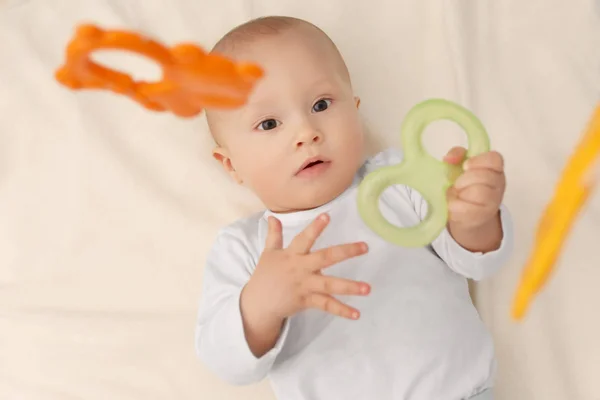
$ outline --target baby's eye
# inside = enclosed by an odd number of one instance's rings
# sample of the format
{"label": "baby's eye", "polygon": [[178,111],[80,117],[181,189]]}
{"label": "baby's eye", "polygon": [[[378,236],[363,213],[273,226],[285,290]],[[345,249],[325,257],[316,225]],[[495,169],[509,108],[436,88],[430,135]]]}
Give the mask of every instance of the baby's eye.
{"label": "baby's eye", "polygon": [[279,126],[279,121],[278,121],[274,119],[266,119],[268,120],[263,121],[259,124],[257,128],[260,130],[270,130],[274,129]]}
{"label": "baby's eye", "polygon": [[321,99],[314,104],[312,110],[314,112],[320,112],[324,111],[328,108],[331,103],[331,100],[327,99]]}

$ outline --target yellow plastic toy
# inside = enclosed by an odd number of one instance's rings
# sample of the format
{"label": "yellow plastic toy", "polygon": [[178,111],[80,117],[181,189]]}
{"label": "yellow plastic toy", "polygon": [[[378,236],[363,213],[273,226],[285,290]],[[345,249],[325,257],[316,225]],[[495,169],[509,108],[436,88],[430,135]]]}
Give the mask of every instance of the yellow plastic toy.
{"label": "yellow plastic toy", "polygon": [[512,315],[513,319],[520,320],[524,317],[532,300],[545,284],[551,274],[565,240],[576,217],[588,198],[593,186],[592,169],[600,159],[600,104],[598,104],[586,131],[566,166],[557,187],[553,198],[545,210],[539,224],[535,246],[526,265],[513,302]]}

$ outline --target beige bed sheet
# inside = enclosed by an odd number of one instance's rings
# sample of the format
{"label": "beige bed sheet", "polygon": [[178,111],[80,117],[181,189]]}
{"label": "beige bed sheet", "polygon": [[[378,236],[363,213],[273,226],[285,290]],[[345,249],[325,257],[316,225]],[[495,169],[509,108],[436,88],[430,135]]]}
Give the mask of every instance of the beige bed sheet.
{"label": "beige bed sheet", "polygon": [[[207,372],[194,356],[193,335],[204,257],[218,227],[261,206],[247,191],[231,185],[210,156],[210,141],[202,119],[182,120],[169,115],[149,113],[130,101],[107,93],[66,91],[51,77],[76,24],[89,21],[104,26],[140,30],[170,44],[191,40],[207,47],[236,23],[265,14],[284,14],[307,18],[328,31],[346,56],[372,137],[372,150],[398,143],[398,129],[406,111],[417,102],[432,96],[456,100],[475,111],[488,127],[494,146],[506,155],[509,184],[506,200],[516,220],[517,248],[511,263],[495,278],[477,287],[477,303],[496,340],[499,360],[498,400],[600,400],[600,292],[597,287],[600,280],[600,194],[595,193],[571,236],[557,272],[523,324],[516,325],[508,318],[509,303],[533,239],[535,224],[600,92],[600,25],[598,2],[587,0],[470,1],[450,0],[355,1],[339,0],[104,0],[0,0],[0,400],[185,400],[274,399],[266,382],[243,388],[228,387]],[[440,122],[428,129],[427,142],[437,156],[454,143],[464,143],[457,128]],[[119,67],[135,69],[137,77],[157,77],[157,68],[128,55],[100,54],[100,59]],[[432,137],[444,139],[433,146]]]}

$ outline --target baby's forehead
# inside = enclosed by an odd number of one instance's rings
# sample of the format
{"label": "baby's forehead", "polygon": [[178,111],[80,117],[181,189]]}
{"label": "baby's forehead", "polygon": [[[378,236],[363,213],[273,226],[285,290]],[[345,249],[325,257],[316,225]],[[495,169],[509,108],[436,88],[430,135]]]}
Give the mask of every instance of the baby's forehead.
{"label": "baby's forehead", "polygon": [[317,96],[347,93],[351,91],[351,87],[345,66],[333,51],[325,45],[317,44],[310,40],[304,41],[301,35],[296,35],[290,32],[258,41],[248,45],[236,55],[242,61],[257,63],[264,69],[264,76],[257,83],[248,100],[248,104],[242,108],[250,111],[261,110],[266,107],[278,109],[291,102],[295,104],[313,101]]}
{"label": "baby's forehead", "polygon": [[345,75],[347,71],[343,62],[332,50],[325,46],[306,41],[299,40],[291,35],[282,36],[254,44],[238,54],[239,61],[253,62],[261,66],[265,72],[265,79],[276,77],[282,79],[298,79],[302,77],[309,76],[320,80],[328,76],[337,75]]}

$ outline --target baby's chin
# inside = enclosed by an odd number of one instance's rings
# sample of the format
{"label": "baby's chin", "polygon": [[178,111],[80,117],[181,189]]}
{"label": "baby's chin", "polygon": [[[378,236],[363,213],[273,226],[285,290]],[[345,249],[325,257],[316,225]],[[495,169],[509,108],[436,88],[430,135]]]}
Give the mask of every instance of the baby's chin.
{"label": "baby's chin", "polygon": [[352,185],[352,179],[349,179],[347,183],[343,180],[338,180],[327,185],[319,185],[320,187],[305,188],[294,191],[289,191],[286,195],[286,199],[280,199],[279,206],[267,207],[273,211],[281,213],[289,213],[309,210],[317,208],[327,204],[339,197],[346,190]]}

